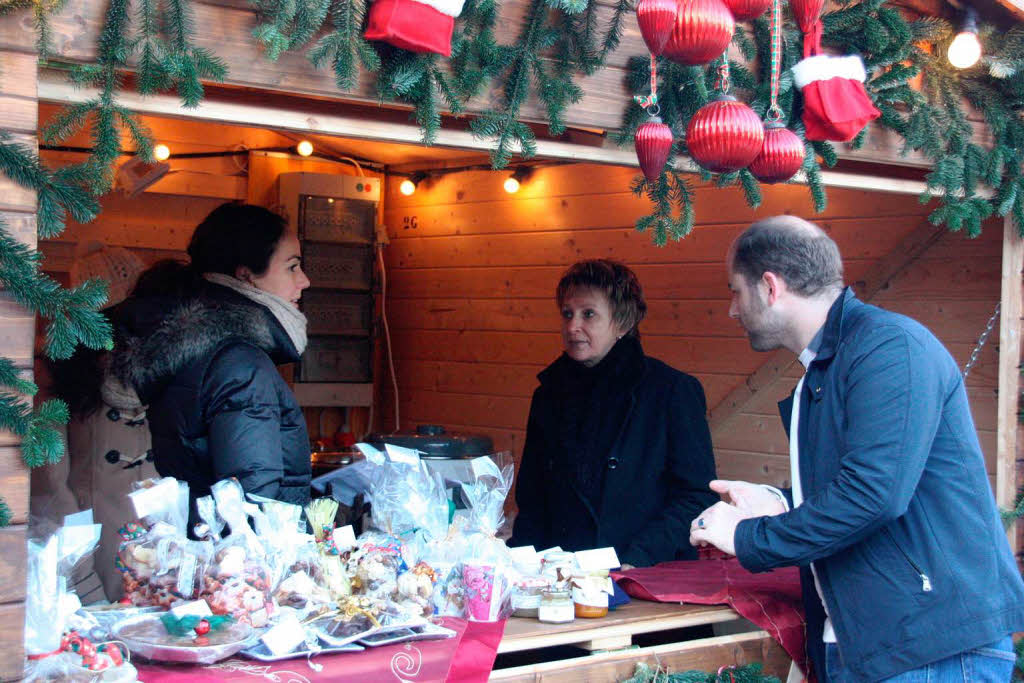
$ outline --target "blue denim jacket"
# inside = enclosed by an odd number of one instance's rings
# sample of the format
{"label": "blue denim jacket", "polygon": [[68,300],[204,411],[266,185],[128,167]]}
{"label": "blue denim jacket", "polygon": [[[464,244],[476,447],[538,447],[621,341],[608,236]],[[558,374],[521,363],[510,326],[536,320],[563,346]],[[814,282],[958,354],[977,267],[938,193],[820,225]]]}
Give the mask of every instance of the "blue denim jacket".
{"label": "blue denim jacket", "polygon": [[[808,624],[808,647],[818,671],[823,663],[822,628],[824,616],[807,566],[814,561],[837,639],[846,680],[878,680],[993,641],[1024,628],[1024,589],[993,498],[960,370],[946,349],[927,329],[909,318],[862,303],[847,288],[830,310],[817,356],[808,369],[803,388],[799,426],[800,474],[805,500],[801,506],[782,515],[742,521],[735,532],[736,551],[741,564],[753,572],[784,566],[801,565]],[[788,429],[792,397],[779,405]]]}

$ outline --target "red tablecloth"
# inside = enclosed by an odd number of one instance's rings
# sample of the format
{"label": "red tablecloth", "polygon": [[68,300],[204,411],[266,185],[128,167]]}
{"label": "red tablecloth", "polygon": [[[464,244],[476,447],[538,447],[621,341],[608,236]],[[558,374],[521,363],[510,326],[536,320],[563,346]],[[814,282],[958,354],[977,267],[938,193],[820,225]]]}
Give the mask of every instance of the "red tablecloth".
{"label": "red tablecloth", "polygon": [[743,616],[768,632],[803,670],[807,671],[806,637],[799,572],[796,568],[785,568],[755,575],[743,568],[735,558],[661,563],[653,567],[635,569],[612,575],[630,596],[645,600],[699,604],[727,604]]}
{"label": "red tablecloth", "polygon": [[268,680],[295,683],[310,681],[356,681],[368,683],[436,682],[475,683],[486,681],[492,669],[498,645],[503,635],[505,622],[480,623],[445,617],[444,625],[458,632],[454,638],[435,641],[424,641],[367,649],[362,652],[329,654],[313,657],[312,661],[324,666],[318,673],[308,666],[305,658],[266,663],[238,656],[210,666],[195,666],[134,662],[138,670],[138,680],[144,683],[159,683],[185,680],[205,682]]}

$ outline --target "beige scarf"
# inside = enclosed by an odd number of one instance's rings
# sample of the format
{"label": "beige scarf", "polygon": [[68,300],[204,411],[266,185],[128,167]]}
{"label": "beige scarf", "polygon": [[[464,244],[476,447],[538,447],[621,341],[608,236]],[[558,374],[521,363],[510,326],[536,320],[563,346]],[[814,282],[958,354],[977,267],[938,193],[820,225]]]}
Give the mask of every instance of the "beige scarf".
{"label": "beige scarf", "polygon": [[268,309],[282,326],[300,355],[304,352],[307,345],[307,319],[305,315],[285,299],[236,278],[220,273],[204,273],[203,276],[206,280],[233,290]]}

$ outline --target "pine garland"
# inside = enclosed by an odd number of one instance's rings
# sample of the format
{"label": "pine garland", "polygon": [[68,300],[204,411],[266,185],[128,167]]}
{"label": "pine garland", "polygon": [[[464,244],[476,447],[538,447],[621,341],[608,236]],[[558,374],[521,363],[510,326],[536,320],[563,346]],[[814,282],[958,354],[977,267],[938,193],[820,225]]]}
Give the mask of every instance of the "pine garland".
{"label": "pine garland", "polygon": [[640,662],[636,667],[633,676],[621,683],[779,683],[779,679],[762,673],[761,664],[757,663],[742,666],[724,667],[715,673],[696,670],[691,670],[675,673],[670,673],[660,667],[656,669]]}

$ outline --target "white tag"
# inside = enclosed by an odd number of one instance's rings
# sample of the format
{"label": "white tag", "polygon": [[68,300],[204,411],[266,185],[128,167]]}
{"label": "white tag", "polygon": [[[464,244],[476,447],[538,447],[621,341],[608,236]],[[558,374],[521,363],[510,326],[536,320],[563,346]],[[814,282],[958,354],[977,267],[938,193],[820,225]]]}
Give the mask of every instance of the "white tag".
{"label": "white tag", "polygon": [[277,657],[291,652],[300,644],[305,641],[305,632],[295,616],[291,614],[284,614],[278,623],[264,634],[261,639],[271,653]]}
{"label": "white tag", "polygon": [[170,612],[173,616],[179,619],[185,616],[192,615],[203,617],[212,615],[209,605],[204,599],[183,603],[171,609]]}
{"label": "white tag", "polygon": [[385,444],[385,448],[388,455],[392,462],[402,463],[409,465],[416,466],[420,463],[418,451],[414,449],[389,444]]}
{"label": "white tag", "polygon": [[339,551],[343,551],[355,547],[357,543],[352,525],[346,525],[335,529],[332,536],[336,546]]}
{"label": "white tag", "polygon": [[533,545],[510,548],[508,549],[514,565],[525,567],[539,567],[540,557]]}
{"label": "white tag", "polygon": [[184,553],[181,558],[178,570],[177,587],[178,593],[185,597],[191,598],[194,591],[194,582],[197,563],[197,559],[195,555],[191,553]]}
{"label": "white tag", "polygon": [[178,495],[178,483],[176,479],[170,477],[166,477],[158,481],[153,487],[139,489],[128,494],[132,502],[137,517],[144,518],[156,512],[167,508],[170,501],[176,500]]}
{"label": "white tag", "polygon": [[577,564],[581,571],[585,572],[609,569],[618,568],[621,564],[613,547],[604,548],[575,552],[575,556]]}
{"label": "white tag", "polygon": [[471,465],[475,478],[478,479],[484,476],[490,476],[500,480],[501,472],[497,466],[489,456],[482,456],[472,460]]}

